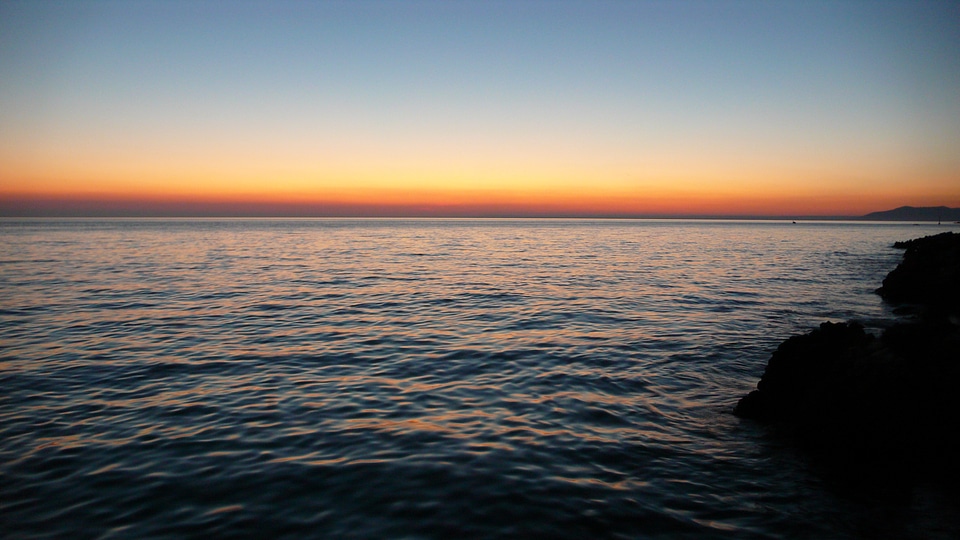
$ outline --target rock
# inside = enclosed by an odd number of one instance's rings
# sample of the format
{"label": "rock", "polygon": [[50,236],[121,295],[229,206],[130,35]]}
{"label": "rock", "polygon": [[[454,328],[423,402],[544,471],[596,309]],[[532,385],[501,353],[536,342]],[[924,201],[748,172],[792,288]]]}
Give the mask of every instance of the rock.
{"label": "rock", "polygon": [[898,243],[894,247],[905,249],[903,260],[884,280],[877,293],[889,301],[924,305],[940,309],[960,306],[960,234],[948,232]]}
{"label": "rock", "polygon": [[812,332],[787,339],[773,353],[755,391],[740,399],[733,414],[786,428],[800,445],[831,458],[847,458],[845,462],[881,457],[908,462],[925,463],[960,474],[956,457],[960,444],[960,327],[950,321],[960,305],[960,234],[947,233],[896,244],[906,250],[903,262],[887,276],[878,292],[889,301],[910,302],[931,309],[916,322],[894,324],[876,338],[857,323],[824,323]]}
{"label": "rock", "polygon": [[827,323],[807,334],[789,338],[774,352],[756,390],[741,399],[733,411],[737,416],[788,427],[798,444],[830,458],[863,458],[867,456],[894,458],[931,458],[938,462],[951,461],[960,449],[960,397],[957,386],[960,382],[960,330],[949,324],[900,324],[892,326],[879,339],[869,334],[857,323]]}
{"label": "rock", "polygon": [[738,416],[768,420],[799,420],[820,409],[830,408],[828,402],[837,400],[843,389],[835,388],[837,381],[849,379],[853,373],[873,351],[875,338],[865,333],[863,327],[857,324],[835,323],[827,322],[808,334],[792,337],[781,344],[773,354],[756,389],[738,403],[735,412]]}

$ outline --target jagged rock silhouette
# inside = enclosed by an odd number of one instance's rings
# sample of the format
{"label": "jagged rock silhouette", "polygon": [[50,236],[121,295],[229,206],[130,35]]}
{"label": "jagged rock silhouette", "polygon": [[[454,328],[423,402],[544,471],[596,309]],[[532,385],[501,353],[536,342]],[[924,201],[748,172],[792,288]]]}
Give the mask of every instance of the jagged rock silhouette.
{"label": "jagged rock silhouette", "polygon": [[946,233],[895,244],[907,250],[902,263],[886,277],[877,292],[889,301],[911,303],[923,308],[915,321],[893,325],[876,338],[857,323],[824,323],[812,332],[787,339],[773,353],[756,390],[741,399],[733,410],[736,415],[786,427],[800,445],[832,458],[863,459],[873,457],[911,458],[940,467],[948,464],[955,472],[960,470],[954,462],[960,443],[960,329],[955,322],[960,284],[960,234]]}

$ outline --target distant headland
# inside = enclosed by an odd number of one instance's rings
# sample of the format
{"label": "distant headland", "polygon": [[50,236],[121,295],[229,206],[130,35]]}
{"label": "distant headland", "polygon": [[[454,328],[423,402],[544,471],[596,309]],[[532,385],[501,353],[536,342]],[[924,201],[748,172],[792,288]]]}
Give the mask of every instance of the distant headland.
{"label": "distant headland", "polygon": [[960,221],[960,208],[950,208],[945,206],[929,207],[922,207],[902,206],[895,209],[870,213],[858,218],[865,220],[888,221]]}

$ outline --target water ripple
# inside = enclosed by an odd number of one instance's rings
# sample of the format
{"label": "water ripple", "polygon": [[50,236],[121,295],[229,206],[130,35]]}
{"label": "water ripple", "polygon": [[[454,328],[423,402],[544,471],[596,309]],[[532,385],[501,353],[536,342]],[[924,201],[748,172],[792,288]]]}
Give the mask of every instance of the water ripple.
{"label": "water ripple", "polygon": [[[560,538],[707,537],[711,538],[860,537],[877,531],[875,499],[842,495],[828,488],[810,464],[756,427],[727,414],[734,401],[755,382],[772,348],[783,338],[829,317],[880,321],[891,313],[870,291],[900,256],[887,246],[919,231],[891,225],[690,222],[287,220],[118,221],[0,222],[0,387],[0,532],[16,538],[273,537]],[[933,514],[910,504],[883,517],[887,537],[922,537],[933,531],[957,531],[941,504]]]}

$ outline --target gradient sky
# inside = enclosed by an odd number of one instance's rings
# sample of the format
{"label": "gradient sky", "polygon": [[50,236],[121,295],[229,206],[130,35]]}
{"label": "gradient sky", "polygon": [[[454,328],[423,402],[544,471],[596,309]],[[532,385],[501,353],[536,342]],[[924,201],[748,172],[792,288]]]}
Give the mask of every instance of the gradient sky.
{"label": "gradient sky", "polygon": [[720,2],[73,2],[4,0],[0,5],[0,213],[61,212],[100,213],[388,215],[708,215],[853,215],[900,206],[960,205],[960,2]]}

